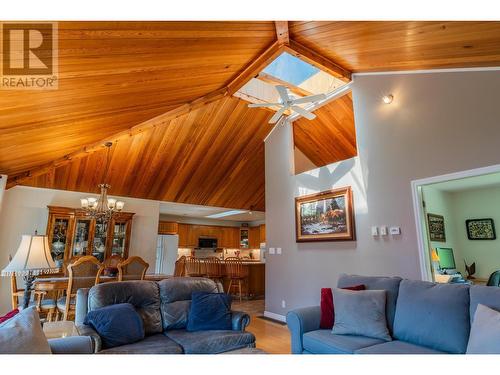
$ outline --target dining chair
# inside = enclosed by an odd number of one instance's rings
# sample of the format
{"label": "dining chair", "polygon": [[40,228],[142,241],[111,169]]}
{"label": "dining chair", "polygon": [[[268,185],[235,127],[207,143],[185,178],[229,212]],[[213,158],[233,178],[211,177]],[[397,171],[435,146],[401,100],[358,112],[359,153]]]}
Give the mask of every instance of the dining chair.
{"label": "dining chair", "polygon": [[239,293],[239,298],[240,304],[242,301],[242,284],[244,284],[246,280],[247,276],[241,259],[237,257],[229,257],[224,260],[225,264],[226,272],[226,276],[230,279],[229,284],[227,294],[230,294],[232,287],[238,287]]}
{"label": "dining chair", "polygon": [[190,256],[186,258],[185,266],[185,270],[186,276],[193,277],[203,277],[204,275],[203,271],[202,270],[202,263],[200,259],[195,257]]}
{"label": "dining chair", "polygon": [[149,264],[140,257],[138,256],[133,256],[121,262],[117,265],[118,271],[118,281],[131,280],[144,280],[145,275],[148,268],[149,268]]}
{"label": "dining chair", "polygon": [[180,277],[185,276],[185,274],[186,256],[182,256],[175,262],[174,275],[172,276],[176,277]]}
{"label": "dining chair", "polygon": [[[51,322],[54,317],[56,312],[56,300],[49,298],[45,298],[47,293],[44,291],[37,290],[35,285],[35,289],[33,292],[34,297],[34,301],[30,303],[30,306],[35,306],[40,314],[46,315],[47,320]],[[18,289],[17,278],[15,274],[12,274],[10,278],[11,294],[11,300],[12,310],[16,310],[19,306],[19,302],[24,296],[24,289]],[[9,254],[9,262],[13,259]]]}
{"label": "dining chair", "polygon": [[221,262],[219,258],[215,257],[210,257],[205,259],[204,258],[205,271],[205,275],[206,277],[211,279],[216,282],[220,282],[222,285],[223,278],[224,276],[222,272]]}
{"label": "dining chair", "polygon": [[66,296],[59,298],[57,302],[57,307],[59,311],[63,313],[63,320],[67,320],[72,317],[74,317],[76,304],[76,293],[78,289],[85,288],[89,288],[99,283],[99,279],[104,267],[94,256],[83,256],[67,266],[68,272],[68,285],[66,293]]}

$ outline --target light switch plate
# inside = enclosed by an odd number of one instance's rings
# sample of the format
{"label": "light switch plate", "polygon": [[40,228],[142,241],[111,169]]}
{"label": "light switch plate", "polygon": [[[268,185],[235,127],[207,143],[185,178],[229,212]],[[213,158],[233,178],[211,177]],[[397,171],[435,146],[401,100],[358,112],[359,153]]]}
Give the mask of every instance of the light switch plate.
{"label": "light switch plate", "polygon": [[377,226],[372,226],[371,229],[371,235],[373,236],[377,236],[379,235],[378,228]]}
{"label": "light switch plate", "polygon": [[390,227],[390,234],[393,235],[400,235],[401,233],[401,228],[397,226],[392,226],[394,227]]}
{"label": "light switch plate", "polygon": [[281,255],[282,251],[282,249],[278,247],[276,250],[277,254],[277,255]]}
{"label": "light switch plate", "polygon": [[380,234],[381,236],[385,236],[389,233],[388,232],[387,226],[380,226]]}
{"label": "light switch plate", "polygon": [[271,255],[275,254],[275,248],[271,247],[270,249],[269,247],[269,254]]}

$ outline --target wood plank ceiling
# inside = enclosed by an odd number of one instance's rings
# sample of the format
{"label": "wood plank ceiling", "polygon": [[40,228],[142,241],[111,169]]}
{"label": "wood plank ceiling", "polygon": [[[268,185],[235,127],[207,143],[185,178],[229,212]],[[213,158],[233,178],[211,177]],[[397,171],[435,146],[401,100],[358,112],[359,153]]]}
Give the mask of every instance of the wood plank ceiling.
{"label": "wood plank ceiling", "polygon": [[[117,195],[237,208],[264,209],[264,149],[262,141],[270,129],[266,121],[272,113],[261,109],[247,109],[244,102],[227,96],[255,74],[253,68],[264,64],[279,53],[280,48],[324,64],[336,74],[365,71],[486,66],[498,66],[500,62],[500,22],[288,22],[177,22],[59,22],[59,89],[52,91],[0,91],[0,173],[9,175],[9,181],[15,181],[29,171],[38,170],[39,176],[21,179],[24,185],[93,192],[102,177],[103,153],[100,142],[108,137],[116,142],[109,178],[112,188],[111,193]],[[316,121],[298,120],[294,126],[296,146],[317,165],[323,165],[355,154],[355,140],[351,97],[346,96],[318,110]],[[336,140],[326,144],[324,138]]]}

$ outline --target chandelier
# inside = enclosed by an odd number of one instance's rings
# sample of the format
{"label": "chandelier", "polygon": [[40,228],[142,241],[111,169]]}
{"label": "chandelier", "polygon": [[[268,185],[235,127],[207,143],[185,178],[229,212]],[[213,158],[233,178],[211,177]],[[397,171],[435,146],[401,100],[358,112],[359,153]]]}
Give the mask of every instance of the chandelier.
{"label": "chandelier", "polygon": [[[107,223],[114,215],[122,210],[124,206],[124,202],[112,198],[108,198],[107,193],[110,185],[103,181],[98,187],[100,188],[100,197],[96,197],[81,198],[81,208],[85,211],[85,215],[102,223]],[[103,180],[105,180],[108,173],[109,163],[110,162],[109,155],[110,149],[112,145],[112,142],[107,142],[103,145],[107,148],[106,166]]]}

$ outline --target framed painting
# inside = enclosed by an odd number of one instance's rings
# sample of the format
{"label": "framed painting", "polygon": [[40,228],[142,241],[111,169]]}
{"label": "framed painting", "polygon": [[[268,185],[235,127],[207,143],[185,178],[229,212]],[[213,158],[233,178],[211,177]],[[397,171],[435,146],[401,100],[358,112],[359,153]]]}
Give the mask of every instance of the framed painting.
{"label": "framed painting", "polygon": [[346,241],[355,240],[354,213],[351,187],[342,188],[295,198],[296,224],[296,242],[325,241]]}
{"label": "framed painting", "polygon": [[496,235],[493,218],[485,218],[483,219],[472,219],[466,220],[466,224],[467,234],[469,240],[496,240]]}
{"label": "framed painting", "polygon": [[429,236],[431,241],[442,242],[446,242],[446,240],[444,218],[443,216],[429,213],[427,214],[428,222],[428,226]]}

